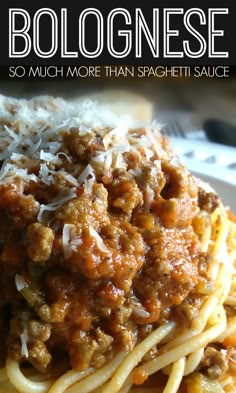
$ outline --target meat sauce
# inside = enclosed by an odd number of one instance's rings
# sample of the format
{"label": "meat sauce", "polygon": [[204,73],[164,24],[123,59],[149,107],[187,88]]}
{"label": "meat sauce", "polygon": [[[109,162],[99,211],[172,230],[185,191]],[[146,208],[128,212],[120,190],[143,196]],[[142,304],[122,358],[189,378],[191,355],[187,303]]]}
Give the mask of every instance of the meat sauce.
{"label": "meat sauce", "polygon": [[[201,265],[210,263],[208,256],[201,251],[197,229],[200,224],[192,226],[193,219],[198,216],[200,203],[207,207],[206,214],[217,205],[216,199],[210,200],[198,188],[193,178],[180,163],[176,164],[167,142],[160,134],[156,134],[156,147],[152,145],[148,150],[133,142],[146,136],[145,129],[130,130],[129,144],[133,147],[123,152],[113,153],[109,163],[98,159],[99,155],[106,154],[116,144],[107,147],[106,137],[113,128],[104,128],[82,132],[79,127],[65,127],[49,141],[60,141],[60,160],[44,162],[40,157],[26,155],[24,160],[19,160],[16,165],[37,180],[16,175],[9,179],[7,175],[0,183],[0,213],[1,217],[0,238],[1,245],[0,264],[0,339],[5,345],[1,353],[1,362],[5,362],[6,356],[22,361],[27,361],[42,372],[46,372],[60,355],[67,356],[72,367],[77,370],[84,370],[90,366],[99,367],[121,350],[129,351],[155,328],[169,319],[181,319],[187,327],[202,303],[201,284],[209,281]],[[150,358],[155,355],[155,348],[145,356]],[[47,177],[41,176],[46,164]],[[87,169],[89,173],[81,180]]]}

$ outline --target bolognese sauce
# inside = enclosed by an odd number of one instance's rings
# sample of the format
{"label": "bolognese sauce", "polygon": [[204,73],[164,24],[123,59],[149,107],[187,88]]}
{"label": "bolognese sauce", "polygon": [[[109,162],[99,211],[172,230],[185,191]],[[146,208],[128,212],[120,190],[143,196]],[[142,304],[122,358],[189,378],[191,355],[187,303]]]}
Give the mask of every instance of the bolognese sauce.
{"label": "bolognese sauce", "polygon": [[[1,252],[0,257],[0,338],[4,348],[1,353],[1,361],[3,366],[7,357],[22,362],[29,362],[42,373],[46,373],[59,358],[66,357],[74,370],[85,370],[89,367],[99,368],[122,350],[129,352],[142,340],[159,326],[170,320],[181,322],[180,327],[188,327],[203,304],[203,297],[214,289],[206,269],[211,263],[211,256],[202,250],[200,242],[204,226],[219,202],[217,195],[205,192],[176,157],[168,142],[155,127],[130,126],[128,119],[104,118],[93,103],[88,102],[78,107],[58,99],[46,97],[29,100],[5,100],[1,97],[2,112],[0,119],[1,136],[0,205],[1,224],[0,229]],[[154,347],[145,356],[146,361],[155,357],[158,349]]]}

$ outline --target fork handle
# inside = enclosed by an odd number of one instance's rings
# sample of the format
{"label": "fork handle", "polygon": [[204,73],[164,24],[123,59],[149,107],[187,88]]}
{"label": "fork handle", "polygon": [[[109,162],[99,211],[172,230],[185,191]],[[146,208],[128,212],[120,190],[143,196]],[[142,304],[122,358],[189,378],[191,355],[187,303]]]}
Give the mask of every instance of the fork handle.
{"label": "fork handle", "polygon": [[208,119],[204,122],[203,127],[207,136],[210,141],[227,145],[234,146],[236,147],[236,126],[226,121],[217,119]]}

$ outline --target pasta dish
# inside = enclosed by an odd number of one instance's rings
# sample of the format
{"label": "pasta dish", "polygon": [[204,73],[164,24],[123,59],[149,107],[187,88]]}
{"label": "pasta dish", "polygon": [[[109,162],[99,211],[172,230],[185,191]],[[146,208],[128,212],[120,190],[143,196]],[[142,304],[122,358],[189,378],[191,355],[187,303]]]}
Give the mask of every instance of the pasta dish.
{"label": "pasta dish", "polygon": [[0,392],[9,393],[130,393],[215,393],[236,391],[236,280],[235,269],[236,247],[236,220],[230,210],[225,208],[217,194],[209,186],[194,178],[177,157],[169,141],[162,135],[158,124],[142,124],[129,117],[116,115],[105,107],[89,101],[79,103],[67,102],[62,99],[44,96],[26,100],[0,96],[0,294],[0,331],[1,347]]}

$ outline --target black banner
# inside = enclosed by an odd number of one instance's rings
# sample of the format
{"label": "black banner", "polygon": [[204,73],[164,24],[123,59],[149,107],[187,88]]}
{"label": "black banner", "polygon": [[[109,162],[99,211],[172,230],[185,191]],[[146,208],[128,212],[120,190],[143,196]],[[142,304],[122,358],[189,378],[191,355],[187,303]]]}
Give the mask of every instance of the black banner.
{"label": "black banner", "polygon": [[125,64],[142,65],[146,64],[153,65],[236,65],[236,46],[233,41],[236,36],[236,3],[232,0],[189,0],[181,1],[171,0],[141,1],[137,0],[134,6],[123,0],[109,2],[95,1],[80,1],[76,2],[62,0],[52,1],[37,0],[36,2],[24,0],[10,0],[1,3],[0,10],[1,55],[0,62],[1,66],[30,65],[76,65],[80,64],[87,65]]}

